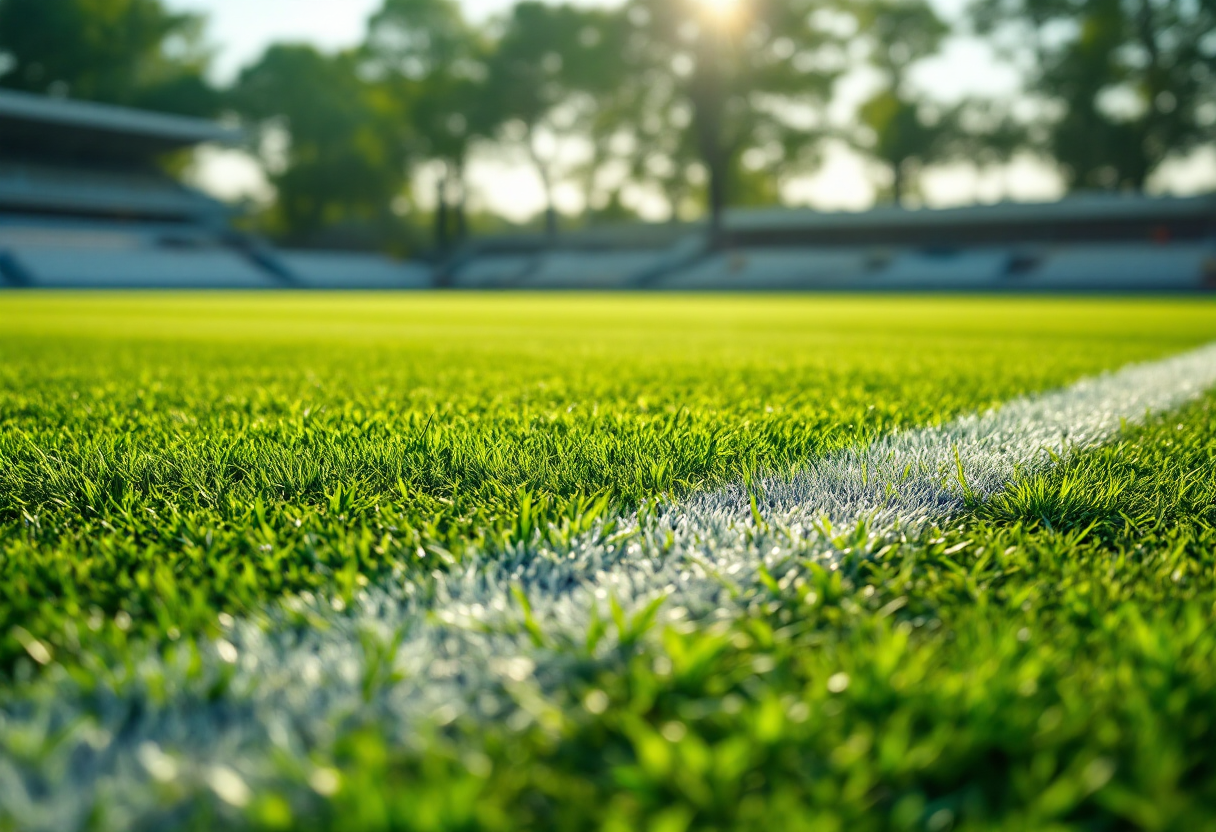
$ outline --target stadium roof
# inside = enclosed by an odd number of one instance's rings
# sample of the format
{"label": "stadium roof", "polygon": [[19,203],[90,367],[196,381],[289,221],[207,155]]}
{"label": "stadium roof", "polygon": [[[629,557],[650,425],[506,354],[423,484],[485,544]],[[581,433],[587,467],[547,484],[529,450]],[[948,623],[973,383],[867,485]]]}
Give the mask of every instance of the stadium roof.
{"label": "stadium roof", "polygon": [[8,90],[0,92],[0,152],[7,156],[17,155],[80,161],[144,161],[167,152],[205,142],[234,143],[241,137],[240,131],[207,120],[138,110],[124,107],[42,96]]}
{"label": "stadium roof", "polygon": [[[1081,241],[1118,242],[1216,239],[1216,195],[1182,198],[1084,192],[1055,202],[1020,203],[1009,202],[944,209],[911,209],[885,205],[858,212],[823,212],[808,208],[736,208],[725,211],[724,234],[728,246],[899,246],[930,247],[985,244],[1004,245]],[[620,249],[661,249],[688,237],[705,235],[705,222],[685,223],[624,223],[565,232],[555,237],[534,233],[506,235],[475,240],[465,248],[465,256],[498,252],[525,252],[552,249],[598,251]]]}
{"label": "stadium roof", "polygon": [[1148,218],[1159,219],[1205,216],[1216,220],[1216,195],[1181,198],[1112,193],[1081,193],[1053,202],[1007,202],[940,209],[909,209],[892,205],[880,206],[859,212],[823,212],[808,208],[778,208],[733,210],[726,213],[725,226],[730,231],[789,228],[804,229],[826,229],[907,226],[918,227],[949,225],[1002,224],[1091,221],[1118,221]]}

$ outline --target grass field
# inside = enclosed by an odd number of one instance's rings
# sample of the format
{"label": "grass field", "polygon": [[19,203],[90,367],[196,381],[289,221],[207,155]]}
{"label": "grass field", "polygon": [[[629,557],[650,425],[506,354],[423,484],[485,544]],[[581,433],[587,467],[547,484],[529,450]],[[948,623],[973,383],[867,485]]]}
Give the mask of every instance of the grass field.
{"label": "grass field", "polygon": [[[902,532],[788,529],[766,511],[763,482],[894,433],[941,424],[1136,362],[1157,361],[1216,340],[1216,306],[1195,300],[389,295],[21,295],[0,300],[0,829],[178,828],[683,830],[688,829],[1216,829],[1216,397],[1202,396],[1164,414],[1131,413],[1118,434],[1014,478],[992,496],[968,494],[964,508]],[[633,610],[608,586],[590,620],[571,625],[540,604],[566,555],[684,552],[678,507],[733,485],[753,501],[736,546],[789,551],[780,576],[766,571],[711,613],[665,611],[663,594]],[[486,614],[450,594],[469,566],[507,576],[509,608]],[[310,647],[314,632],[349,630],[354,659]],[[689,546],[712,561],[717,538],[698,534]],[[472,655],[459,645],[481,643],[515,653]],[[408,612],[382,628],[376,605]]]}

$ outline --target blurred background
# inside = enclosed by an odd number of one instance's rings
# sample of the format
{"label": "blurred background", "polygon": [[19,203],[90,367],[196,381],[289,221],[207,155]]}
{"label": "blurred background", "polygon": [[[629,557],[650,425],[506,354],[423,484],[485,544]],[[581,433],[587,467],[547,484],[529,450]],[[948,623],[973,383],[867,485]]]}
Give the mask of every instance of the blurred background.
{"label": "blurred background", "polygon": [[[856,273],[883,271],[913,243],[939,274],[932,257],[966,248],[968,268],[1008,277],[1039,271],[1062,242],[1188,243],[1187,287],[1210,281],[1216,176],[1216,4],[1202,0],[647,0],[565,3],[495,0],[0,0],[0,118],[0,272],[11,285],[38,284],[67,245],[101,245],[99,221],[138,220],[158,229],[158,248],[197,249],[207,234],[280,283],[308,283],[302,272],[325,272],[317,251],[408,258],[426,271],[396,272],[389,284],[505,286],[526,283],[539,249],[633,257],[595,278],[585,258],[549,268],[597,285],[649,286],[717,251],[720,273],[745,275],[761,260],[790,256],[791,247],[846,258]],[[508,258],[480,281],[467,275],[476,258]],[[194,207],[168,211],[170,179]],[[915,210],[995,204],[990,212]]]}

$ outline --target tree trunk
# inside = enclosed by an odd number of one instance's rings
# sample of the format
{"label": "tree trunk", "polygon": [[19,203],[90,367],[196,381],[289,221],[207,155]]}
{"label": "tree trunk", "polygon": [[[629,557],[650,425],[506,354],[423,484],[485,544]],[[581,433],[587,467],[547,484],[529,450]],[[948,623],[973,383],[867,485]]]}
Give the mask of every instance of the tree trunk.
{"label": "tree trunk", "polygon": [[462,244],[467,239],[467,212],[466,208],[467,198],[467,192],[462,163],[455,166],[455,179],[458,192],[458,198],[453,208],[455,229],[454,234],[456,245]]}
{"label": "tree trunk", "polygon": [[454,207],[454,217],[455,223],[454,236],[455,240],[458,245],[464,242],[468,236],[467,225],[466,203],[462,191],[460,199]]}
{"label": "tree trunk", "polygon": [[591,220],[593,211],[592,203],[601,167],[608,156],[605,139],[597,136],[592,140],[592,153],[581,181],[584,202],[583,211],[583,225],[589,225]]}
{"label": "tree trunk", "polygon": [[893,203],[897,206],[903,206],[905,187],[904,159],[894,161],[892,168],[893,172],[892,193]]}
{"label": "tree trunk", "polygon": [[557,214],[554,203],[553,186],[549,166],[545,162],[536,148],[534,139],[535,135],[534,126],[529,124],[527,130],[526,145],[530,157],[541,181],[545,200],[545,233],[551,237],[556,236],[558,231],[557,220]]}
{"label": "tree trunk", "polygon": [[1143,146],[1143,140],[1137,157],[1131,168],[1126,171],[1124,181],[1131,185],[1132,189],[1138,193],[1143,193],[1152,168],[1152,163],[1148,158],[1148,154],[1142,150]]}
{"label": "tree trunk", "polygon": [[704,38],[698,55],[696,73],[692,81],[691,96],[694,109],[694,120],[699,148],[708,176],[709,239],[712,247],[719,247],[723,241],[723,216],[727,200],[728,161],[726,157],[723,132],[724,128],[725,82],[720,62],[725,59],[725,39],[719,35],[711,34]]}
{"label": "tree trunk", "polygon": [[1155,133],[1164,140],[1153,144],[1167,149],[1172,143],[1167,136],[1160,136],[1161,128],[1170,122],[1169,112],[1163,112],[1161,105],[1161,93],[1168,91],[1167,73],[1162,64],[1161,46],[1158,40],[1158,24],[1155,18],[1154,5],[1148,0],[1141,0],[1134,14],[1135,35],[1146,56],[1143,81],[1144,91],[1148,99],[1148,107],[1141,123],[1133,168],[1124,172],[1123,180],[1130,183],[1137,192],[1143,193],[1148,176],[1161,160],[1164,154],[1151,152],[1150,138]]}
{"label": "tree trunk", "polygon": [[444,171],[438,182],[436,189],[436,205],[434,217],[434,235],[436,252],[441,256],[447,252],[449,243],[448,234],[448,211],[447,192],[448,172],[445,164]]}
{"label": "tree trunk", "polygon": [[726,181],[728,173],[724,162],[719,140],[711,153],[707,153],[708,177],[708,191],[710,215],[710,229],[711,239],[716,247],[722,240],[723,232],[723,218],[726,201]]}

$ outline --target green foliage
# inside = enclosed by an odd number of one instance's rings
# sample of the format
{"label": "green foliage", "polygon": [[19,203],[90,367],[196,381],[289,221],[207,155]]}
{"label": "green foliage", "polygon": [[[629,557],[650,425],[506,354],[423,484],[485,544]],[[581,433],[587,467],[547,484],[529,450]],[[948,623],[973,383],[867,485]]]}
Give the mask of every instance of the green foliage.
{"label": "green foliage", "polygon": [[257,63],[244,70],[230,94],[230,103],[255,127],[254,136],[277,192],[273,216],[268,219],[268,230],[290,239],[320,242],[320,233],[350,224],[379,229],[380,242],[390,233],[394,220],[389,204],[404,186],[404,145],[397,101],[383,89],[361,80],[355,55],[324,55],[311,46],[277,45],[270,48]]}
{"label": "green foliage", "polygon": [[486,100],[503,135],[515,138],[536,170],[545,191],[547,231],[556,232],[556,210],[552,194],[562,172],[556,169],[556,150],[543,147],[544,139],[566,138],[573,132],[587,132],[588,122],[594,120],[598,107],[619,88],[629,73],[623,57],[628,31],[621,13],[525,0],[514,5],[504,24],[487,63]]}
{"label": "green foliage", "polygon": [[919,103],[903,99],[893,91],[884,90],[871,97],[859,110],[861,121],[872,133],[872,143],[869,148],[873,156],[887,164],[892,172],[891,198],[898,204],[902,202],[908,191],[908,179],[913,167],[933,159],[943,131],[940,125],[926,125]]}
{"label": "green foliage", "polygon": [[1210,33],[1216,25],[1216,11],[1210,4],[1171,0],[1163,2],[1119,2],[1115,0],[983,0],[972,10],[981,32],[1005,36],[1015,53],[1028,58],[1027,90],[1048,104],[1039,125],[1039,146],[1057,160],[1072,188],[1143,189],[1147,178],[1171,155],[1181,155],[1212,139],[1212,109],[1216,104],[1216,52],[1211,48]]}
{"label": "green foliage", "polygon": [[[778,204],[790,180],[815,172],[828,139],[844,139],[891,171],[889,196],[900,203],[926,167],[959,159],[985,168],[1027,150],[1056,161],[1070,188],[1141,189],[1163,164],[1210,145],[1216,120],[1216,54],[1210,34],[1216,24],[1211,3],[1175,0],[979,0],[970,10],[971,22],[1022,79],[1025,94],[1013,99],[950,101],[912,82],[920,62],[938,55],[952,28],[923,0],[868,0],[828,5],[811,0],[632,0],[609,9],[523,0],[485,25],[468,21],[456,0],[386,0],[370,17],[364,44],[332,56],[299,44],[274,44],[222,93],[205,78],[211,54],[203,39],[202,15],[167,11],[162,0],[0,0],[0,87],[204,116],[229,111],[243,118],[255,140],[255,150],[276,191],[275,205],[253,224],[293,243],[402,250],[413,247],[423,218],[432,222],[435,252],[443,253],[480,223],[468,217],[468,162],[477,147],[505,149],[532,164],[546,195],[545,228],[556,232],[555,191],[572,185],[582,190],[584,221],[623,221],[659,196],[677,220],[708,213],[716,230],[724,207]],[[879,83],[841,129],[829,115],[841,81],[865,67]],[[416,189],[434,180],[434,200]]]}
{"label": "green foliage", "polygon": [[[661,145],[638,144],[644,160],[634,167],[668,180],[673,170],[687,177],[692,158],[700,162],[702,175],[707,177],[708,206],[716,224],[723,207],[736,201],[729,186],[753,182],[761,169],[775,183],[783,175],[802,167],[825,134],[823,114],[836,79],[846,70],[842,59],[846,28],[857,24],[857,7],[835,7],[830,11],[809,0],[775,3],[708,4],[693,0],[633,0],[624,11],[633,31],[627,52],[629,71],[625,80],[634,97],[633,113],[644,132],[677,130]],[[757,161],[746,172],[739,169],[748,153]]]}
{"label": "green foliage", "polygon": [[361,60],[363,67],[385,85],[401,106],[402,130],[408,145],[411,163],[439,162],[444,168],[437,185],[435,218],[435,247],[440,251],[447,249],[453,220],[448,214],[448,204],[456,194],[455,238],[463,237],[466,229],[465,204],[465,167],[473,139],[487,136],[495,129],[497,116],[487,99],[484,37],[464,20],[459,6],[450,0],[390,0],[371,18]]}
{"label": "green foliage", "polygon": [[587,10],[565,5],[557,6],[526,0],[514,6],[495,47],[489,66],[489,84],[493,101],[503,108],[503,118],[515,118],[529,126],[537,125],[574,94],[593,95],[611,90],[624,70],[621,60],[623,41],[616,16],[600,10]]}
{"label": "green foliage", "polygon": [[903,200],[913,166],[928,164],[944,156],[948,139],[957,132],[957,126],[949,120],[930,121],[925,117],[926,102],[909,88],[908,72],[916,63],[936,53],[950,29],[928,4],[915,0],[880,0],[861,6],[862,29],[869,34],[872,52],[871,61],[884,77],[885,85],[859,108],[860,122],[870,131],[869,141],[862,144],[874,157],[888,165],[892,173],[892,197],[897,204]]}
{"label": "green foliage", "polygon": [[208,57],[198,44],[202,20],[198,15],[169,12],[160,0],[3,0],[0,4],[0,53],[8,56],[13,65],[0,76],[0,86],[22,90],[195,115],[207,115],[216,112],[220,98],[203,77]]}

